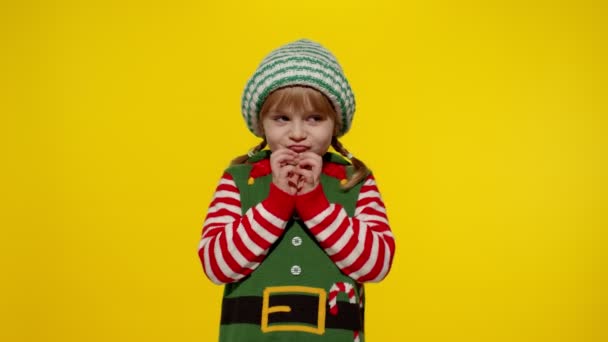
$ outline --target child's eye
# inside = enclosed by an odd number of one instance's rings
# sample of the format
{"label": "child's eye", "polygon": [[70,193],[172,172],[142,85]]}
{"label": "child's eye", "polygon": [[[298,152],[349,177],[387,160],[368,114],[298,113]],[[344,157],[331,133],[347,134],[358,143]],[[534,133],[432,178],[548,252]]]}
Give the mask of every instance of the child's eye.
{"label": "child's eye", "polygon": [[276,115],[275,117],[274,115],[274,120],[278,122],[285,122],[289,121],[289,117],[288,117],[285,115]]}
{"label": "child's eye", "polygon": [[322,115],[314,114],[315,115],[310,115],[308,118],[309,121],[315,122],[319,122],[323,121],[324,117]]}

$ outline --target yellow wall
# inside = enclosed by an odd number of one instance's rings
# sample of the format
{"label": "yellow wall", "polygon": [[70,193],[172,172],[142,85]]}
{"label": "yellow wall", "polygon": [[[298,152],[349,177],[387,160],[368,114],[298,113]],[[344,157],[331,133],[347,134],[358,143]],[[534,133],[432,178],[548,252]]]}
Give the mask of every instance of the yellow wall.
{"label": "yellow wall", "polygon": [[351,81],[358,105],[353,128],[342,142],[374,170],[387,205],[398,248],[391,275],[384,282],[368,286],[367,331],[368,341],[527,341],[607,341],[607,191],[606,6],[600,1],[420,1],[416,2],[388,1],[194,1],[178,0],[165,3],[146,1],[55,1],[2,3],[0,18],[2,41],[0,91],[2,176],[0,341],[215,341],[222,289],[205,279],[195,252],[202,222],[214,188],[229,159],[257,143],[240,118],[240,97],[244,84],[264,55],[279,45],[304,37],[319,41],[336,54]]}

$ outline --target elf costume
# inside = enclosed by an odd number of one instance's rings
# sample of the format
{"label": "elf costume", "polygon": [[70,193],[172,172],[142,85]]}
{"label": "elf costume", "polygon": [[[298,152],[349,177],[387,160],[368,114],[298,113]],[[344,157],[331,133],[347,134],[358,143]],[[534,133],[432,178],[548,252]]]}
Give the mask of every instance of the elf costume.
{"label": "elf costume", "polygon": [[[385,209],[373,176],[369,173],[364,180],[346,190],[340,187],[353,172],[349,161],[333,153],[325,153],[319,185],[309,193],[293,196],[273,185],[269,159],[271,151],[265,150],[250,156],[246,163],[229,167],[220,181],[208,211],[198,252],[206,275],[216,284],[225,284],[220,331],[220,342],[247,341],[287,341],[294,342],[317,341],[363,341],[363,282],[381,281],[389,272],[395,249],[394,238],[389,227]],[[330,99],[339,117],[339,135],[344,134],[350,126],[354,111],[354,99],[335,57],[321,46],[308,40],[300,40],[273,51],[262,63],[247,85],[243,98],[243,114],[250,130],[260,136],[257,120],[261,106],[270,92],[286,85],[306,85],[319,90]]]}

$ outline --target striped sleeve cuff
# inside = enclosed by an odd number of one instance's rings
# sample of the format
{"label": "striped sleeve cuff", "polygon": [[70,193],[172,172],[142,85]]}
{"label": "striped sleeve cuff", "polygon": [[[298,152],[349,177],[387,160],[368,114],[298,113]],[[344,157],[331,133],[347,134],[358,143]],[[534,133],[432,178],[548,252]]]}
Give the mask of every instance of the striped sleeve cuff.
{"label": "striped sleeve cuff", "polygon": [[273,183],[271,183],[268,197],[262,202],[265,208],[270,212],[279,218],[286,221],[292,216],[295,206],[295,196],[289,194],[285,192],[279,188]]}
{"label": "striped sleeve cuff", "polygon": [[316,216],[324,210],[329,207],[330,204],[326,197],[321,184],[319,184],[316,188],[311,191],[307,193],[302,195],[296,196],[295,204],[295,208],[301,218],[305,221],[311,219]]}

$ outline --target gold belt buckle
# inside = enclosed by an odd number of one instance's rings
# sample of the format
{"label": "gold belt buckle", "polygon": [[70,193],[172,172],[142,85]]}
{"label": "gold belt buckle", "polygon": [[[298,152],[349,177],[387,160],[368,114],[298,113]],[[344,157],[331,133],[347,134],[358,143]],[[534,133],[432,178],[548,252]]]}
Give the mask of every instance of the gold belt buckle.
{"label": "gold belt buckle", "polygon": [[[261,323],[261,329],[263,333],[278,331],[296,331],[312,333],[322,335],[325,330],[326,304],[327,292],[322,288],[318,288],[303,286],[278,286],[274,287],[268,287],[263,290],[263,301]],[[282,324],[278,324],[270,326],[268,324],[268,318],[269,314],[277,312],[291,312],[291,307],[286,305],[273,306],[269,307],[269,301],[270,295],[275,293],[303,293],[316,295],[319,300],[317,323],[317,327],[312,327],[304,325]]]}

